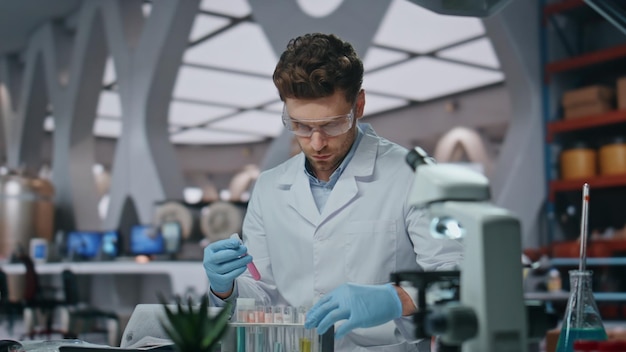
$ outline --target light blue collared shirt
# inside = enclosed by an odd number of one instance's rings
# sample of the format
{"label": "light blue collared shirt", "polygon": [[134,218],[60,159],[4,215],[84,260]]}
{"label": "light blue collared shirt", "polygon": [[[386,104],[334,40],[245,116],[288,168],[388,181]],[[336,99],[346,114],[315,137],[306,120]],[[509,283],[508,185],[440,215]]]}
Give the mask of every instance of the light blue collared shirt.
{"label": "light blue collared shirt", "polygon": [[308,159],[305,159],[305,172],[308,177],[313,197],[319,212],[322,212],[331,192],[343,171],[353,157],[363,135],[361,128],[357,124],[357,135],[354,142],[346,156],[340,165],[331,175],[328,181],[319,180],[311,169]]}

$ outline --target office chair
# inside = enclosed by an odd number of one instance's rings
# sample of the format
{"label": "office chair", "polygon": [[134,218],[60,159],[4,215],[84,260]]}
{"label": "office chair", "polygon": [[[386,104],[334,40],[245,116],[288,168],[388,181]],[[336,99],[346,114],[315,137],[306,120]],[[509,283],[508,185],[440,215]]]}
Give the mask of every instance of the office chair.
{"label": "office chair", "polygon": [[[79,333],[86,332],[91,332],[106,333],[107,341],[110,346],[119,346],[119,316],[114,312],[104,311],[91,306],[80,300],[78,282],[75,273],[66,268],[62,273],[63,288],[65,297],[65,302],[63,306],[63,323],[68,336],[78,337]],[[102,322],[106,323],[103,328]]]}
{"label": "office chair", "polygon": [[10,300],[10,295],[7,274],[0,268],[0,318],[7,318],[7,331],[12,337],[15,320],[15,318],[23,313],[24,303],[20,301],[16,302]]}
{"label": "office chair", "polygon": [[[21,255],[17,258],[24,264],[26,270],[25,275],[23,303],[23,315],[26,332],[24,337],[28,337],[32,339],[39,335],[45,335],[49,339],[52,334],[59,334],[66,338],[66,331],[53,328],[53,324],[54,314],[57,308],[64,304],[64,301],[57,299],[55,296],[54,288],[41,285],[39,280],[39,276],[36,271],[34,263],[28,255]],[[43,326],[39,326],[35,323],[41,320],[44,322]]]}

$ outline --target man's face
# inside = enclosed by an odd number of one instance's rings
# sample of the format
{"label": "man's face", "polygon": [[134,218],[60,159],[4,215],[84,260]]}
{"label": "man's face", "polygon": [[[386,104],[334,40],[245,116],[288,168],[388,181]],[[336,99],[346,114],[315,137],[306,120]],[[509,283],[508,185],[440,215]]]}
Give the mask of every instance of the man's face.
{"label": "man's face", "polygon": [[[332,96],[316,99],[310,99],[306,100],[290,98],[285,99],[286,112],[293,119],[313,129],[311,136],[303,136],[295,135],[297,142],[311,165],[317,178],[328,182],[330,176],[339,166],[350,149],[356,137],[357,119],[362,117],[365,100],[363,91],[360,92],[354,107],[346,100],[343,92],[339,91]],[[344,133],[335,136],[331,136],[324,132],[324,126],[336,123],[335,119],[324,119],[348,114],[352,111],[354,115],[352,126]]]}

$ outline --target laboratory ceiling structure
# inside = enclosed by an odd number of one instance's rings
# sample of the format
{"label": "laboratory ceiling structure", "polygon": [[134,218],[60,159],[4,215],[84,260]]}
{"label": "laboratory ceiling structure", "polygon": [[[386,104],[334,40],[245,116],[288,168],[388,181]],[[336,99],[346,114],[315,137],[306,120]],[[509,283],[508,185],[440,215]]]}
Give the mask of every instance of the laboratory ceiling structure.
{"label": "laboratory ceiling structure", "polygon": [[[282,106],[272,82],[271,77],[278,56],[272,47],[261,25],[256,22],[248,0],[232,0],[226,1],[202,0],[196,16],[174,89],[169,111],[169,129],[171,141],[176,144],[197,145],[222,145],[254,143],[271,140],[282,132],[283,128],[280,117]],[[505,78],[496,55],[480,19],[437,15],[406,0],[392,0],[370,46],[363,57],[365,68],[364,87],[367,93],[366,116],[371,116],[480,88],[500,84]],[[44,6],[22,6],[6,0],[0,2],[0,30],[6,34],[9,29],[20,34],[8,41],[0,40],[0,54],[19,49],[29,31],[46,18],[67,14],[79,6],[81,1],[67,0],[46,1]],[[113,60],[107,61],[93,134],[99,137],[118,138],[122,129],[121,109]],[[321,16],[331,11],[341,0],[312,1],[298,0],[301,9],[312,16]],[[44,127],[46,131],[54,131],[54,111],[45,120]],[[143,6],[145,16],[150,16],[151,4],[147,1]],[[15,20],[20,13],[29,20],[22,23]],[[28,0],[22,3],[43,3],[36,0]]]}

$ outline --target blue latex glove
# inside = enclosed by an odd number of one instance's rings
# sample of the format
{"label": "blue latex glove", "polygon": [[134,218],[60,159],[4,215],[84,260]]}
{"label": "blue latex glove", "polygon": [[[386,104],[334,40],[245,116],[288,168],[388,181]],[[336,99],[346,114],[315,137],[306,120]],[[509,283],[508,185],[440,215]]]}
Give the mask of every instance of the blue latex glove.
{"label": "blue latex glove", "polygon": [[214,292],[219,293],[229,292],[233,287],[234,280],[246,270],[246,265],[252,261],[252,256],[246,255],[247,249],[238,239],[230,238],[212,243],[204,249],[204,254],[203,265],[209,280],[210,286]]}
{"label": "blue latex glove", "polygon": [[307,313],[305,324],[305,328],[317,328],[319,334],[323,334],[338,321],[346,319],[348,320],[335,331],[335,339],[341,338],[355,328],[365,328],[380,325],[402,316],[402,307],[400,299],[394,286],[390,284],[380,285],[362,285],[347,283],[340,286],[319,300]]}

